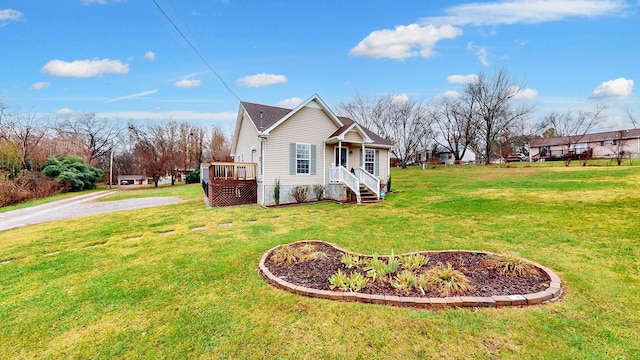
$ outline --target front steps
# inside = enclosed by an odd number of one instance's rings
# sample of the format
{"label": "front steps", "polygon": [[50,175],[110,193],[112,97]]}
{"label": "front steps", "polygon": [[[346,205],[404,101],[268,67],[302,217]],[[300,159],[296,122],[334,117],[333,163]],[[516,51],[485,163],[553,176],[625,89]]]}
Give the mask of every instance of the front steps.
{"label": "front steps", "polygon": [[381,199],[378,199],[377,195],[365,186],[362,184],[360,184],[359,188],[361,199],[361,203],[378,203],[382,201]]}

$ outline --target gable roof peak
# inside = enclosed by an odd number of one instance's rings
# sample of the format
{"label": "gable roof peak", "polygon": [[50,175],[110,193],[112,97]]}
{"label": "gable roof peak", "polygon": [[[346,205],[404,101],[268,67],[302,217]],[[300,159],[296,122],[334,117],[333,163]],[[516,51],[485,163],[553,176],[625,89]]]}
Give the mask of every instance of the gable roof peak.
{"label": "gable roof peak", "polygon": [[305,107],[311,106],[311,103],[316,102],[321,109],[332,119],[338,128],[344,125],[340,120],[316,93],[292,109],[259,104],[247,102],[241,102],[241,105],[245,110],[256,128],[259,132],[268,133],[292,116]]}

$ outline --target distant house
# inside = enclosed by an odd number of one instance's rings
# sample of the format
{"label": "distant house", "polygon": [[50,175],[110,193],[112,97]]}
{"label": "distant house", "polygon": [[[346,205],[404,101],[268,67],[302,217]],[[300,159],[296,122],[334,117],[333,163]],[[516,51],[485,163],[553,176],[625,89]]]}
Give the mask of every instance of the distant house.
{"label": "distant house", "polygon": [[[438,147],[435,151],[434,157],[438,159],[440,164],[452,164],[456,163],[455,160],[455,154],[448,149],[442,147]],[[461,164],[476,163],[476,154],[471,149],[467,148],[464,154],[458,163]],[[464,150],[464,146],[460,145],[459,150],[459,154]]]}
{"label": "distant house", "polygon": [[[424,164],[430,162],[435,162],[441,164],[456,164],[454,153],[444,147],[438,147],[426,150],[418,151],[410,158],[410,164]],[[475,163],[476,159],[476,154],[472,150],[467,148],[462,158],[457,164],[466,164]],[[461,144],[460,148],[460,152],[465,148]]]}
{"label": "distant house", "polygon": [[120,185],[147,185],[153,183],[153,179],[145,176],[143,175],[118,175],[117,177],[119,186]]}
{"label": "distant house", "polygon": [[627,130],[622,130],[594,133],[590,134],[548,138],[535,138],[530,144],[530,156],[534,161],[541,160],[559,160],[564,158],[569,155],[576,156],[587,154],[593,158],[614,158],[620,156],[637,158],[640,150],[640,129],[629,129]]}
{"label": "distant house", "polygon": [[216,202],[215,197],[222,193],[241,198],[244,193],[251,195],[252,190],[239,187],[231,182],[217,190],[212,190],[216,182],[242,179],[256,184],[256,197],[253,201],[265,206],[274,205],[277,185],[279,181],[279,203],[296,202],[291,192],[297,187],[307,188],[307,200],[312,200],[315,196],[314,188],[324,187],[324,198],[340,201],[348,201],[352,198],[359,202],[369,199],[377,201],[384,190],[389,176],[389,152],[393,144],[346,117],[337,116],[318,95],[314,95],[293,109],[289,109],[246,102],[240,103],[231,151],[235,163],[212,163],[209,169],[209,198]]}

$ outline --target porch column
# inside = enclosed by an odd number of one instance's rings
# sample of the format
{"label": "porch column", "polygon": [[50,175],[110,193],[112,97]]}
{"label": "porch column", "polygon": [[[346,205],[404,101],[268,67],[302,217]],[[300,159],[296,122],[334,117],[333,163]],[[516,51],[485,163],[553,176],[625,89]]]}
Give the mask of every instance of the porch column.
{"label": "porch column", "polygon": [[339,157],[338,155],[338,162],[337,167],[340,167],[342,163],[341,152],[342,145],[341,145],[342,143],[340,139],[339,143],[338,150]]}
{"label": "porch column", "polygon": [[362,163],[360,165],[361,169],[362,168],[366,167],[364,165],[366,155],[365,150],[365,144],[363,140],[362,145],[362,154],[361,159]]}

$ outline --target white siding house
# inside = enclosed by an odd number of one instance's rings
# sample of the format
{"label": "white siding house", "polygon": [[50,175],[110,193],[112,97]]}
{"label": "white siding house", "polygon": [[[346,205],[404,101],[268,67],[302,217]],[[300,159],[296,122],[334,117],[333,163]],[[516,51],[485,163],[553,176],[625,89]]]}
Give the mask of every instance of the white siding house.
{"label": "white siding house", "polygon": [[275,204],[274,191],[276,181],[280,181],[280,203],[289,203],[295,201],[290,192],[295,186],[304,186],[309,188],[309,200],[316,195],[312,189],[313,185],[321,185],[325,188],[324,197],[338,201],[347,201],[350,196],[355,196],[358,201],[367,194],[377,200],[381,191],[384,191],[389,175],[389,151],[394,145],[348,118],[335,115],[318,95],[314,95],[293,109],[288,109],[245,102],[240,103],[232,146],[232,156],[236,162],[256,163],[257,195],[257,203],[267,206]]}

